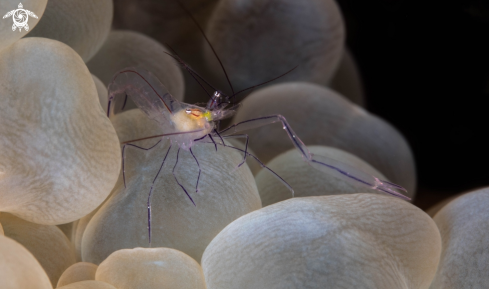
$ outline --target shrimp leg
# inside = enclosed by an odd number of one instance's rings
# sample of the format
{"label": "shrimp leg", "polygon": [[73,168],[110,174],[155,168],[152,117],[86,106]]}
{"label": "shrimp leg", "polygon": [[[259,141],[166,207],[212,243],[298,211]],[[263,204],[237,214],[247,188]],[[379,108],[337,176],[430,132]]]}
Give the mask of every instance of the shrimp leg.
{"label": "shrimp leg", "polygon": [[151,225],[152,207],[151,203],[152,199],[151,200],[153,188],[156,180],[160,173],[168,155],[170,150],[172,146],[171,142],[170,145],[167,151],[160,167],[154,179],[153,180],[148,197],[147,203],[148,217],[148,229],[149,243],[149,247],[151,247]]}
{"label": "shrimp leg", "polygon": [[[247,153],[249,140],[249,136],[246,134],[234,135],[230,135],[226,136],[223,138],[219,132],[217,131],[219,130],[214,129],[214,134],[219,137],[221,141],[223,146],[227,146],[226,145],[224,142],[224,138],[241,138],[245,137],[246,139],[245,145],[244,156],[243,160],[238,166],[238,168],[245,163],[247,157]],[[214,141],[211,134],[209,134],[209,136],[213,142],[215,142]],[[217,150],[217,144],[216,146],[216,152]]]}
{"label": "shrimp leg", "polygon": [[304,160],[310,164],[314,168],[332,175],[350,183],[366,187],[401,198],[411,200],[396,190],[405,191],[407,190],[398,185],[385,181],[381,180],[374,176],[368,174],[361,170],[335,160],[321,156],[311,154],[300,138],[295,133],[290,126],[284,116],[280,115],[272,115],[244,121],[234,124],[218,133],[224,136],[234,135],[242,131],[267,125],[272,124],[280,121],[284,130],[285,130],[293,144],[300,153]]}
{"label": "shrimp leg", "polygon": [[148,148],[146,148],[139,146],[133,144],[127,143],[124,144],[122,150],[122,164],[123,178],[124,186],[126,189],[125,172],[125,152],[126,146],[133,147],[142,150],[148,151],[152,149],[158,145],[161,141],[163,139],[160,139],[157,143],[152,146]]}
{"label": "shrimp leg", "polygon": [[[217,144],[227,148],[230,148],[244,153],[251,157],[260,164],[261,167],[267,170],[291,191],[292,195],[293,197],[294,195],[294,191],[290,185],[281,177],[276,173],[260,161],[257,157],[250,153],[246,152],[243,150],[239,148],[229,145],[218,143]],[[201,141],[201,143],[213,144],[211,142]]]}
{"label": "shrimp leg", "polygon": [[190,152],[197,164],[199,169],[198,178],[196,184],[196,194],[198,191],[198,186],[200,178],[201,173],[201,169],[200,165],[191,148],[190,147]]}
{"label": "shrimp leg", "polygon": [[244,138],[246,139],[245,143],[245,147],[243,161],[237,166],[240,167],[246,162],[248,147],[249,140],[249,136],[246,134],[239,134],[237,135],[230,135],[222,137],[221,137],[222,139],[237,138]]}
{"label": "shrimp leg", "polygon": [[211,134],[208,134],[209,137],[213,143],[214,143],[216,152],[217,152],[217,145],[214,140]]}
{"label": "shrimp leg", "polygon": [[177,155],[175,164],[173,168],[172,173],[174,177],[174,178],[179,186],[183,189],[187,196],[191,201],[194,205],[195,207],[196,205],[194,201],[191,196],[190,196],[185,188],[178,180],[175,174],[175,170],[177,166],[179,158],[180,146],[177,152]]}
{"label": "shrimp leg", "polygon": [[[183,132],[170,133],[152,136],[136,139],[131,140],[120,143],[123,144],[122,153],[122,163],[123,175],[124,185],[126,188],[125,175],[125,168],[124,164],[125,158],[125,150],[126,146],[129,146],[137,148],[143,150],[147,151],[150,150],[160,143],[163,138],[166,137],[170,137],[172,136],[185,134],[199,132],[203,130],[201,129],[202,130],[198,130]],[[131,143],[133,142],[150,139],[154,139],[152,138],[162,138],[156,144],[148,148],[143,148],[143,147],[132,144]]]}

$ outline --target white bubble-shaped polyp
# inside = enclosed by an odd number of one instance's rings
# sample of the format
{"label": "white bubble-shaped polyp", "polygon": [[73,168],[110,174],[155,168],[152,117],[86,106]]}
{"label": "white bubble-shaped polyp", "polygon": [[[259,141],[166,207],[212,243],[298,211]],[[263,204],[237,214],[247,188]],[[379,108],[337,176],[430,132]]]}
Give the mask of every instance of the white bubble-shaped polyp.
{"label": "white bubble-shaped polyp", "polygon": [[[386,176],[388,180],[407,189],[407,196],[411,198],[415,195],[416,179],[414,160],[410,147],[404,137],[393,127],[385,121],[359,107],[332,90],[315,84],[300,82],[290,82],[271,86],[253,92],[245,99],[233,119],[233,123],[239,122],[261,117],[280,114],[286,118],[291,127],[306,146],[319,145],[334,147],[355,155],[366,162]],[[266,163],[276,156],[294,147],[280,123],[247,130],[250,140],[249,145],[261,160]]]}
{"label": "white bubble-shaped polyp", "polygon": [[78,262],[82,260],[81,255],[82,255],[81,250],[82,252],[82,240],[83,234],[89,222],[101,206],[99,206],[99,207],[87,215],[80,219],[74,222],[74,229],[72,233],[72,242],[75,248],[76,258]]}
{"label": "white bubble-shaped polyp", "polygon": [[[206,33],[209,39],[222,62],[236,91],[259,84],[277,77],[296,67],[294,71],[278,79],[273,83],[291,81],[307,81],[325,85],[333,75],[340,61],[343,52],[345,33],[343,20],[338,6],[334,0],[313,0],[307,1],[285,0],[270,1],[262,0],[236,1],[230,0],[223,0],[218,3],[207,25]],[[210,46],[204,45],[205,59],[222,80],[226,80]]]}
{"label": "white bubble-shaped polyp", "polygon": [[[362,186],[357,186],[315,169],[305,162],[296,150],[292,149],[276,157],[266,165],[285,180],[294,190],[294,197],[299,197],[329,195],[362,193],[364,192],[379,193],[378,191],[369,189]],[[288,199],[293,197],[290,190],[281,183],[271,174],[265,170],[261,170],[256,176],[256,181],[263,207]],[[308,148],[311,153],[331,158],[337,160],[361,170],[371,175],[374,175],[381,179],[386,179],[383,175],[371,166],[354,155],[338,149],[322,146],[309,146]]]}
{"label": "white bubble-shaped polyp", "polygon": [[169,52],[163,45],[145,35],[131,31],[122,31],[117,30],[111,31],[106,41],[100,50],[87,64],[91,72],[95,75],[108,87],[116,72],[129,67],[137,67],[142,68],[150,72],[159,79],[176,100],[183,100],[184,88],[184,84],[182,72],[175,63],[175,60],[164,52]]}
{"label": "white bubble-shaped polyp", "polygon": [[48,277],[39,263],[31,253],[23,246],[10,238],[0,235],[0,284],[2,289],[15,289],[26,288],[47,289],[51,289],[53,288]]}
{"label": "white bubble-shaped polyp", "polygon": [[441,239],[437,227],[431,218],[418,208],[405,201],[396,198],[374,194],[349,194],[342,195],[296,198],[277,203],[243,216],[229,225],[216,236],[206,249],[202,259],[202,265],[208,289],[246,289],[250,288],[289,289],[359,288],[380,289],[402,288],[411,289],[427,289],[435,274],[441,250]]}
{"label": "white bubble-shaped polyp", "polygon": [[434,220],[439,228],[442,239],[443,248],[437,273],[430,289],[486,288],[489,283],[489,213],[488,209],[489,203],[489,188],[483,188],[457,197],[446,205],[434,216]]}
{"label": "white bubble-shaped polyp", "polygon": [[92,280],[87,280],[85,281],[81,281],[73,283],[59,287],[55,287],[58,289],[119,289],[105,282]]}
{"label": "white bubble-shaped polyp", "polygon": [[113,0],[57,0],[48,2],[43,17],[33,31],[27,37],[42,37],[60,41],[68,45],[80,55],[86,63],[100,48],[106,39],[111,27],[113,15]]}
{"label": "white bubble-shaped polyp", "polygon": [[108,104],[108,93],[107,88],[105,85],[99,78],[92,74],[92,77],[97,90],[98,98],[99,96],[99,101],[104,112],[108,111],[107,110]]}
{"label": "white bubble-shaped polyp", "polygon": [[68,239],[58,227],[51,225],[40,225],[26,221],[7,213],[0,213],[0,221],[3,224],[6,236],[11,238],[23,245],[39,262],[48,276],[53,286],[56,286],[58,280],[64,271],[70,266],[75,263],[75,254],[72,245]]}
{"label": "white bubble-shaped polyp", "polygon": [[72,283],[84,281],[89,280],[95,280],[95,274],[98,266],[94,264],[86,262],[77,262],[66,269],[62,274],[59,279],[57,283],[57,287],[65,286]]}
{"label": "white bubble-shaped polyp", "polygon": [[[216,151],[213,143],[202,143],[193,145],[192,150],[202,170],[199,181],[199,191],[195,192],[200,167],[189,151],[180,150],[175,173],[177,180],[186,189],[188,196],[176,181],[172,172],[176,164],[178,145],[174,143],[154,184],[152,196],[152,234],[151,247],[167,247],[179,250],[199,261],[203,252],[212,239],[227,225],[239,217],[262,207],[253,176],[246,164],[237,169],[243,158],[243,154],[230,148],[218,146]],[[82,261],[99,264],[113,252],[122,249],[149,246],[148,225],[148,198],[152,183],[163,162],[170,145],[166,139],[147,152],[133,147],[126,147],[124,160],[126,187],[121,176],[110,197],[91,219],[83,233],[81,244]],[[165,128],[159,127],[157,123],[148,118],[139,110],[130,110],[111,117],[121,142],[164,133]],[[148,148],[158,143],[158,138],[133,143],[138,146]]]}
{"label": "white bubble-shaped polyp", "polygon": [[119,289],[147,288],[184,289],[206,289],[205,281],[201,266],[192,258],[180,251],[168,248],[137,248],[133,249],[125,249],[117,251],[113,253],[99,265],[96,274],[96,280],[103,281],[113,285]]}
{"label": "white bubble-shaped polyp", "polygon": [[119,175],[121,163],[121,156],[118,138],[110,121],[100,106],[96,88],[90,73],[79,55],[69,47],[61,42],[44,38],[31,37],[20,40],[0,53],[0,144],[0,211],[9,212],[26,220],[41,224],[64,224],[80,218],[92,211],[108,196]]}

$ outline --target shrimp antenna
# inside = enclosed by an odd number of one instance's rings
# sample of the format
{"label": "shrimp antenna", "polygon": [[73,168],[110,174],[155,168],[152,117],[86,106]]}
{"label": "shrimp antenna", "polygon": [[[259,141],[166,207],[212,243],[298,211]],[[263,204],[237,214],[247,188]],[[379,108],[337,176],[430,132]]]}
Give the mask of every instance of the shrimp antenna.
{"label": "shrimp antenna", "polygon": [[232,95],[231,97],[237,97],[235,96],[245,91],[256,88],[257,87],[268,83],[276,80],[286,75],[296,69],[299,66],[295,66],[295,67],[279,76],[265,82],[249,87],[238,92]]}
{"label": "shrimp antenna", "polygon": [[217,89],[208,82],[194,70],[183,61],[176,52],[176,51],[166,44],[164,45],[166,45],[176,54],[174,55],[164,51],[164,53],[175,59],[183,68],[187,70],[187,71],[199,84],[206,92],[209,96],[210,97],[211,97],[208,93],[206,89],[205,89],[197,78],[201,80],[211,88],[215,91],[219,91]]}
{"label": "shrimp antenna", "polygon": [[187,13],[198,28],[201,33],[212,50],[218,61],[226,77],[227,81],[230,86],[231,90],[234,96],[234,89],[229,78],[227,73],[223,65],[214,48],[201,27],[193,16],[190,12],[183,4],[180,0],[173,0],[176,2],[180,5],[183,10]]}
{"label": "shrimp antenna", "polygon": [[169,46],[170,45],[164,44],[167,46],[176,54],[174,55],[173,55],[165,51],[162,51],[166,54],[173,58],[186,70],[205,92],[209,97],[210,98],[212,97],[202,84],[196,77],[197,76],[202,79],[205,83],[212,87],[212,86],[205,81],[201,76],[187,65],[179,56],[174,49]]}

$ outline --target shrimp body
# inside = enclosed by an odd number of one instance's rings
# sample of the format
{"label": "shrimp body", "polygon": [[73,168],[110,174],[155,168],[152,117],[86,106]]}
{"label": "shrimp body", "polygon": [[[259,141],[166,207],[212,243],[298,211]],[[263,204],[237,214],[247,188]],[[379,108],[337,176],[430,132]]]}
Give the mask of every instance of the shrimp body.
{"label": "shrimp body", "polygon": [[[157,122],[162,128],[163,134],[123,142],[122,155],[123,180],[125,186],[125,174],[124,163],[126,146],[132,147],[147,151],[153,148],[164,139],[169,139],[171,142],[160,169],[153,181],[148,198],[148,223],[149,241],[151,245],[151,197],[154,183],[160,173],[170,149],[174,143],[178,145],[176,161],[172,172],[176,181],[194,205],[196,204],[187,190],[178,180],[175,174],[179,155],[181,149],[188,151],[193,157],[199,169],[195,191],[198,192],[198,187],[201,171],[200,165],[192,150],[192,146],[197,142],[213,144],[216,150],[218,145],[243,152],[243,159],[238,167],[245,163],[247,156],[251,156],[270,172],[290,190],[293,196],[293,190],[288,183],[255,157],[247,151],[248,145],[248,135],[241,132],[251,129],[279,122],[289,137],[292,143],[305,161],[314,168],[350,183],[372,189],[404,199],[410,199],[398,191],[406,191],[403,187],[378,178],[348,165],[326,157],[311,154],[305,145],[300,139],[282,115],[273,115],[260,117],[236,123],[219,131],[219,121],[233,115],[240,104],[226,108],[231,103],[229,97],[216,90],[205,108],[181,102],[172,97],[164,85],[150,73],[142,69],[134,68],[127,68],[117,73],[108,88],[109,93],[108,116],[114,113],[116,96],[130,96],[139,108],[150,118]],[[228,138],[245,138],[245,146],[244,150],[226,144],[224,140]],[[148,148],[141,147],[132,143],[150,138],[161,138],[156,144]]]}
{"label": "shrimp body", "polygon": [[215,125],[212,119],[212,113],[204,108],[192,105],[185,104],[188,106],[174,113],[170,117],[170,121],[175,131],[181,133],[169,136],[171,140],[179,145],[179,147],[185,150],[189,150],[194,144],[194,140],[199,139],[209,134],[214,129]]}
{"label": "shrimp body", "polygon": [[[186,150],[193,154],[191,148],[197,142],[208,142],[203,140],[208,137],[217,149],[217,145],[229,146],[224,143],[224,138],[242,138],[246,139],[243,162],[238,165],[240,166],[245,162],[247,156],[252,155],[247,152],[248,142],[248,135],[241,132],[273,123],[281,122],[283,128],[288,135],[292,143],[306,162],[316,169],[335,176],[348,182],[405,199],[410,199],[398,191],[407,191],[402,187],[370,175],[358,169],[332,159],[311,154],[305,145],[282,115],[275,115],[265,116],[236,123],[220,131],[218,124],[220,120],[230,117],[235,113],[240,104],[227,108],[230,103],[230,97],[216,91],[207,104],[206,108],[181,102],[175,99],[161,82],[149,72],[138,68],[127,68],[117,73],[109,86],[109,94],[108,117],[112,113],[115,105],[112,103],[117,95],[129,95],[140,109],[149,117],[161,125],[164,134],[125,142],[126,144],[144,139],[153,138],[170,139],[172,143],[176,143],[180,149]],[[285,182],[283,183],[293,192],[292,188]],[[214,138],[220,139],[220,143],[215,141]]]}
{"label": "shrimp body", "polygon": [[181,102],[174,98],[160,81],[148,71],[138,68],[127,68],[117,72],[108,88],[109,94],[109,102],[107,116],[112,116],[117,105],[116,101],[121,100],[123,96],[130,97],[143,112],[150,118],[157,122],[162,128],[162,137],[170,140],[184,150],[190,150],[194,143],[194,140],[199,139],[209,134],[215,127],[215,122],[221,115],[227,117],[227,114],[221,114],[222,108],[213,107],[210,109]]}
{"label": "shrimp body", "polygon": [[[248,151],[249,136],[243,131],[279,122],[302,157],[312,167],[352,184],[375,190],[404,199],[409,200],[407,196],[403,195],[400,191],[407,191],[402,187],[368,174],[356,168],[327,157],[312,155],[282,115],[276,115],[264,116],[239,122],[221,130],[219,129],[220,120],[230,117],[236,112],[239,104],[227,108],[236,95],[279,78],[290,72],[295,68],[278,77],[235,93],[225,69],[202,29],[192,15],[179,0],[174,0],[189,15],[211,47],[223,70],[233,94],[229,97],[216,89],[191,68],[177,55],[166,53],[177,61],[199,84],[206,92],[210,98],[205,108],[181,102],[175,99],[161,82],[149,72],[138,68],[127,68],[117,73],[108,87],[109,99],[107,117],[113,113],[117,95],[129,95],[138,107],[149,117],[161,125],[164,130],[164,134],[124,142],[122,150],[122,164],[124,184],[125,186],[124,155],[126,146],[132,147],[147,151],[152,149],[165,138],[170,139],[171,143],[160,167],[153,181],[148,197],[148,228],[149,242],[151,246],[151,197],[153,190],[153,186],[162,169],[173,143],[178,143],[178,148],[175,165],[172,172],[175,180],[193,204],[195,203],[185,187],[180,183],[175,175],[180,149],[188,150],[192,155],[199,169],[195,191],[198,192],[198,187],[201,171],[200,165],[191,148],[195,142],[213,144],[217,153],[217,145],[243,152],[243,159],[238,168],[245,163],[247,156],[254,158],[262,167],[270,172],[290,190],[293,196],[294,191],[289,184]],[[226,138],[245,138],[245,146],[244,150],[225,143]],[[138,141],[153,138],[161,138],[158,142],[152,146],[147,148],[132,144]],[[209,94],[204,84],[214,89],[214,96]]]}

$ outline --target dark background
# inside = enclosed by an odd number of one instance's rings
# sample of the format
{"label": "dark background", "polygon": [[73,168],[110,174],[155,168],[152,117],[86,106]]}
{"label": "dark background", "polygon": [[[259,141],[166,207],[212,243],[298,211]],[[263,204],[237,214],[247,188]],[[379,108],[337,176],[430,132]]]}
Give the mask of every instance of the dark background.
{"label": "dark background", "polygon": [[442,199],[461,192],[489,185],[489,140],[487,136],[489,121],[489,37],[489,1],[419,1],[385,0],[368,1],[360,0],[337,0],[343,13],[347,30],[347,44],[357,61],[365,88],[367,109],[390,122],[406,137],[414,153],[418,177],[418,189],[415,204],[425,209]]}

